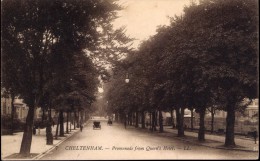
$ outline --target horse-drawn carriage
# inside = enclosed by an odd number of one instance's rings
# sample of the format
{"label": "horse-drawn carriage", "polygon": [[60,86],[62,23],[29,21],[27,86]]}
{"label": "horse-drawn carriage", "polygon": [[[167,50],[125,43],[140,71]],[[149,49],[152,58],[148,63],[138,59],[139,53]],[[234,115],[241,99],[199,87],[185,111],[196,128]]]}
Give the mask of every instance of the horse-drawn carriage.
{"label": "horse-drawn carriage", "polygon": [[94,121],[93,124],[93,130],[96,129],[101,129],[100,121]]}

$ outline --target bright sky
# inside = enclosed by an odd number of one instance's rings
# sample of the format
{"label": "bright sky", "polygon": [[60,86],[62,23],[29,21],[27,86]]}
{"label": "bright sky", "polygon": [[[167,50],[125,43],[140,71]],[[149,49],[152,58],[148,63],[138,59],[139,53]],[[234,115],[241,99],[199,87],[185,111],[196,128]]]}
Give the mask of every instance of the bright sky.
{"label": "bright sky", "polygon": [[122,26],[126,26],[126,34],[133,38],[138,39],[134,43],[134,47],[137,47],[141,41],[146,39],[150,36],[156,34],[156,29],[158,25],[165,25],[169,24],[169,20],[167,16],[173,17],[175,15],[180,15],[183,13],[183,9],[185,5],[189,5],[190,0],[119,0],[119,4],[126,8],[120,11],[118,15],[122,17],[117,19],[114,23],[115,28],[118,28]]}
{"label": "bright sky", "polygon": [[[119,28],[125,25],[126,29],[126,35],[127,35],[138,40],[134,40],[133,48],[137,48],[140,43],[144,40],[149,38],[149,36],[156,34],[157,26],[162,25],[168,25],[169,21],[168,16],[172,17],[175,15],[180,15],[183,13],[183,9],[185,5],[189,5],[191,0],[119,0],[118,3],[119,4],[126,8],[122,10],[117,15],[121,17],[117,19],[113,24],[115,28]],[[104,92],[103,87],[98,87],[99,94]]]}

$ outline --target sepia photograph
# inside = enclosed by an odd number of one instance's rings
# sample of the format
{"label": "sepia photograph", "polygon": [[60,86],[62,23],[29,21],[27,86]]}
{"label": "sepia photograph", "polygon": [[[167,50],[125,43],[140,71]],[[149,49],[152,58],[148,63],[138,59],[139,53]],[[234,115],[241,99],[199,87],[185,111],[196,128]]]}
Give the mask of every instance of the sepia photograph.
{"label": "sepia photograph", "polygon": [[259,0],[254,0],[1,0],[1,160],[167,160],[259,160],[259,154]]}

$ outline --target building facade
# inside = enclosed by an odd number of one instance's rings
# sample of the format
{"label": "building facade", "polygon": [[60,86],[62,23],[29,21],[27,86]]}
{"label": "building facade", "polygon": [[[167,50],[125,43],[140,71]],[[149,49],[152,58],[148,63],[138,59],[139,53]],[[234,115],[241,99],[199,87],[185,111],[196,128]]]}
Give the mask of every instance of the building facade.
{"label": "building facade", "polygon": [[11,106],[11,99],[9,98],[5,98],[1,97],[1,116],[4,115],[11,115],[11,109],[12,111]]}
{"label": "building facade", "polygon": [[[29,108],[23,101],[23,99],[15,98],[14,103],[14,109],[15,111],[14,118],[18,119],[23,122],[25,123]],[[11,98],[9,97],[3,98],[5,97],[1,97],[1,117],[4,116],[11,116],[12,111]],[[35,118],[37,118],[41,117],[41,108],[36,108],[35,114]]]}
{"label": "building facade", "polygon": [[22,99],[21,99],[15,99],[14,104],[16,112],[15,114],[15,118],[16,118],[20,120],[23,122],[27,121],[26,120],[26,119],[28,112],[29,108],[25,103],[24,104]]}

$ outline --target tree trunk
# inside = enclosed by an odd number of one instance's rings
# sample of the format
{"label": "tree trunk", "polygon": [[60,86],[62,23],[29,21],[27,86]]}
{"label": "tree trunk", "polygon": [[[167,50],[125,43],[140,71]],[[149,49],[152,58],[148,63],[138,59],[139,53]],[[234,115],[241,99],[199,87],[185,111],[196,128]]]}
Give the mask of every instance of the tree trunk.
{"label": "tree trunk", "polygon": [[126,113],[125,115],[121,115],[123,116],[121,117],[123,122],[124,122],[125,130],[128,124],[128,115]]}
{"label": "tree trunk", "polygon": [[14,129],[14,119],[16,111],[15,108],[14,103],[15,95],[11,93],[11,128],[10,135],[13,135]]}
{"label": "tree trunk", "polygon": [[83,123],[83,118],[84,120],[83,116],[84,117],[83,115],[83,111],[80,112],[79,110],[79,113],[80,117],[79,122],[80,127]]}
{"label": "tree trunk", "polygon": [[74,119],[73,117],[74,130],[76,129],[76,120],[77,116],[76,115],[76,111],[74,111]]}
{"label": "tree trunk", "polygon": [[159,126],[158,125],[158,111],[156,111],[155,114],[155,127]]}
{"label": "tree trunk", "polygon": [[145,112],[143,111],[141,112],[141,116],[142,118],[141,119],[142,129],[145,129]]}
{"label": "tree trunk", "polygon": [[122,123],[122,113],[121,115],[118,111],[117,113],[118,123]]}
{"label": "tree trunk", "polygon": [[160,125],[159,131],[162,132],[163,132],[163,121],[162,112],[163,111],[159,110],[159,127]]}
{"label": "tree trunk", "polygon": [[60,121],[60,115],[58,118],[56,130],[55,138],[57,141],[58,137],[58,134]]}
{"label": "tree trunk", "polygon": [[89,116],[86,110],[85,113],[85,122],[87,122],[89,118]]}
{"label": "tree trunk", "polygon": [[34,117],[35,110],[35,106],[34,104],[30,106],[29,109],[26,120],[26,122],[23,135],[22,141],[20,149],[20,154],[24,156],[29,156],[30,154],[31,145],[32,141],[32,133]]}
{"label": "tree trunk", "polygon": [[70,131],[71,133],[71,129],[72,121],[71,112],[69,112],[70,124]]}
{"label": "tree trunk", "polygon": [[122,114],[119,112],[117,112],[118,123],[123,123],[122,120]]}
{"label": "tree trunk", "polygon": [[234,138],[236,137],[234,137],[234,133],[235,117],[235,108],[233,104],[229,104],[229,106],[227,108],[226,126],[226,130],[225,145],[227,147],[232,147],[236,146]]}
{"label": "tree trunk", "polygon": [[138,112],[137,110],[136,115],[135,128],[138,128],[139,121],[139,117]]}
{"label": "tree trunk", "polygon": [[152,131],[157,131],[156,126],[156,112],[154,110],[152,113]]}
{"label": "tree trunk", "polygon": [[184,136],[184,109],[182,106],[180,116],[180,123],[179,121],[180,125],[179,123],[178,136],[180,137]]}
{"label": "tree trunk", "polygon": [[81,127],[80,126],[79,120],[80,118],[80,114],[78,109],[77,122],[77,128]]}
{"label": "tree trunk", "polygon": [[48,123],[46,129],[46,144],[49,145],[53,145],[53,141],[52,126],[51,128],[52,124],[51,111],[51,105],[50,105],[48,113]]}
{"label": "tree trunk", "polygon": [[193,113],[194,115],[193,111],[193,107],[191,110],[191,131],[193,131]]}
{"label": "tree trunk", "polygon": [[198,140],[201,141],[205,141],[205,127],[204,123],[205,113],[205,108],[203,108],[199,113],[200,117],[200,121],[199,126],[200,124],[198,135]]}
{"label": "tree trunk", "polygon": [[173,117],[174,109],[173,109],[171,110],[170,111],[171,117],[171,121],[170,119],[172,126],[173,130],[175,128],[174,115]]}
{"label": "tree trunk", "polygon": [[215,132],[214,131],[214,113],[215,115],[214,110],[212,106],[211,111],[211,133]]}
{"label": "tree trunk", "polygon": [[67,114],[66,118],[67,116],[66,125],[66,132],[68,135],[69,131],[69,113],[68,110],[66,114]]}
{"label": "tree trunk", "polygon": [[63,137],[64,135],[64,121],[63,112],[61,109],[60,114],[60,132],[59,136]]}
{"label": "tree trunk", "polygon": [[179,129],[180,119],[180,114],[179,109],[181,108],[176,108],[176,128]]}
{"label": "tree trunk", "polygon": [[132,126],[133,124],[132,125],[133,121],[133,117],[132,112],[130,112],[129,117],[129,125]]}
{"label": "tree trunk", "polygon": [[129,113],[129,118],[128,116],[129,120],[129,124],[131,127],[132,123],[132,113]]}
{"label": "tree trunk", "polygon": [[87,119],[87,113],[84,109],[84,121],[83,119],[84,123],[85,123]]}
{"label": "tree trunk", "polygon": [[131,113],[131,125],[134,126],[135,122],[134,124],[135,118],[134,113]]}
{"label": "tree trunk", "polygon": [[123,123],[124,123],[123,117],[124,115],[122,113],[118,112],[118,122]]}
{"label": "tree trunk", "polygon": [[133,124],[134,118],[133,120],[134,115],[131,111],[131,119],[130,123],[132,127],[133,125]]}
{"label": "tree trunk", "polygon": [[181,114],[180,112],[180,108],[177,108],[176,110],[177,124],[178,133],[178,137],[183,137],[184,135],[183,120],[184,112],[184,108],[181,108]]}
{"label": "tree trunk", "polygon": [[123,122],[122,115],[121,113],[117,112],[117,115],[118,123],[122,122],[121,123]]}
{"label": "tree trunk", "polygon": [[150,130],[152,130],[152,123],[153,125],[152,121],[153,123],[152,118],[152,112],[150,112]]}
{"label": "tree trunk", "polygon": [[44,107],[41,108],[42,112],[42,118],[41,122],[43,123],[45,119],[45,112]]}
{"label": "tree trunk", "polygon": [[115,122],[118,122],[118,114],[119,113],[115,112]]}
{"label": "tree trunk", "polygon": [[151,131],[153,132],[154,131],[155,123],[154,118],[155,120],[155,115],[153,111],[151,114]]}

